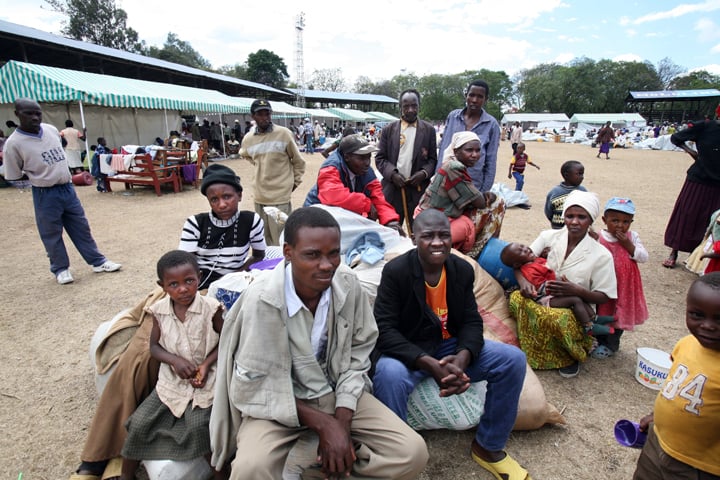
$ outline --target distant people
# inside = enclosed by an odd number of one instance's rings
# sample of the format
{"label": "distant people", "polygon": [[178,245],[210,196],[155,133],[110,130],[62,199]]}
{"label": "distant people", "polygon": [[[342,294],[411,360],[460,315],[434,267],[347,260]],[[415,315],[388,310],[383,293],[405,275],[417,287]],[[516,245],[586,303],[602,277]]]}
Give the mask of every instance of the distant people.
{"label": "distant people", "polygon": [[241,144],[240,156],[249,160],[254,166],[254,198],[255,210],[264,222],[265,238],[268,245],[279,245],[280,233],[282,229],[274,219],[269,219],[264,207],[275,207],[286,214],[290,214],[292,210],[291,201],[291,194],[300,185],[305,168],[305,162],[294,140],[293,134],[286,128],[272,123],[272,108],[267,100],[258,99],[251,104],[251,115],[256,124],[254,132],[245,136]]}
{"label": "distant people", "polygon": [[513,155],[516,153],[517,146],[522,140],[522,128],[519,122],[515,122],[515,123],[510,133],[510,139]]}
{"label": "distant people", "polygon": [[311,188],[306,197],[304,207],[320,204],[340,207],[372,220],[376,220],[381,224],[401,232],[402,228],[399,222],[399,216],[393,207],[388,203],[383,194],[381,186],[370,164],[372,153],[378,149],[361,135],[351,135],[343,138],[338,148],[320,167],[316,184]]}
{"label": "distant people", "polygon": [[[687,171],[686,179],[679,194],[665,231],[664,244],[672,250],[663,264],[664,268],[675,268],[679,251],[690,252],[699,244],[704,235],[708,219],[714,211],[720,209],[720,125],[717,119],[689,123],[687,128],[677,132],[670,137],[672,143],[686,152],[693,158],[694,162]],[[687,145],[687,141],[694,141],[697,151]],[[720,106],[717,113],[720,117]]]}
{"label": "distant people", "polygon": [[376,363],[373,385],[376,397],[403,420],[407,420],[409,396],[421,380],[431,377],[438,386],[441,398],[464,393],[472,382],[488,380],[484,411],[470,446],[471,459],[498,478],[529,479],[529,473],[504,450],[517,416],[519,399],[527,368],[524,354],[517,347],[483,339],[483,324],[473,291],[474,270],[467,262],[451,253],[451,234],[448,219],[437,210],[426,210],[416,217],[413,238],[416,248],[388,262],[383,269],[374,306],[374,315],[379,333],[376,350],[381,354]]}
{"label": "distant people", "polygon": [[[497,155],[500,139],[500,128],[497,120],[483,109],[490,95],[490,88],[484,80],[475,80],[468,85],[465,92],[466,107],[454,110],[448,115],[444,132],[439,147],[441,156],[449,146],[453,136],[456,132],[473,131],[481,140],[481,148],[480,157],[474,166],[467,170],[477,190],[484,192],[490,192],[495,178],[497,159]],[[440,168],[443,159],[438,159],[436,170]]]}
{"label": "distant people", "polygon": [[545,216],[550,222],[552,229],[560,229],[564,227],[565,223],[562,213],[563,213],[565,199],[573,190],[587,191],[585,187],[581,185],[584,178],[584,167],[579,161],[571,160],[563,163],[560,170],[563,181],[551,189],[547,195],[544,210]]}
{"label": "distant people", "polygon": [[529,157],[525,152],[525,143],[519,142],[516,147],[514,155],[512,157],[508,172],[508,179],[515,178],[516,184],[515,191],[522,191],[524,184],[524,172],[527,165],[531,165],[539,170],[541,168],[532,162]]}
{"label": "distant people", "polygon": [[356,275],[340,261],[340,226],[332,215],[320,208],[309,207],[296,210],[288,217],[285,227],[284,262],[253,281],[226,315],[219,350],[216,388],[210,424],[213,466],[219,468],[232,459],[232,479],[280,479],[289,453],[301,436],[309,434],[318,440],[316,466],[308,466],[307,473],[322,474],[322,478],[351,478],[407,480],[416,479],[425,466],[429,455],[424,440],[371,394],[372,384],[368,375],[371,364],[370,357],[377,338],[377,327],[368,298]]}
{"label": "distant people", "polygon": [[430,123],[418,118],[420,103],[420,93],[413,89],[402,91],[400,98],[401,120],[391,122],[384,128],[378,144],[378,151],[375,157],[376,165],[382,176],[381,182],[384,196],[399,215],[401,225],[404,221],[411,228],[414,211],[422,195],[428,186],[434,173],[437,162],[437,150],[435,129]]}
{"label": "distant people", "polygon": [[314,154],[314,130],[311,122],[309,118],[306,117],[303,132],[303,136],[304,142],[306,149],[306,153],[310,154]]}
{"label": "distant people", "polygon": [[223,137],[222,128],[220,123],[211,122],[210,129],[210,141],[213,148],[217,151],[222,153]]}
{"label": "distant people", "polygon": [[333,151],[337,149],[342,139],[347,136],[356,134],[357,132],[355,128],[351,126],[347,126],[349,127],[345,127],[341,134],[341,136],[333,141],[331,145],[325,148],[321,152],[322,156],[327,159]]}
{"label": "distant people", "polygon": [[701,277],[694,281],[687,292],[685,322],[690,334],[682,338],[675,344],[671,355],[672,363],[667,377],[656,397],[653,412],[640,420],[640,429],[648,434],[647,439],[639,456],[633,480],[679,479],[698,479],[715,480],[720,478],[720,413],[720,342],[717,335],[720,312],[720,273],[716,272]]}
{"label": "distant people", "polygon": [[[107,174],[103,173],[102,171],[100,162],[104,160],[100,157],[103,155],[112,154],[111,150],[107,148],[107,143],[105,137],[98,137],[95,151],[91,159],[91,175],[95,178],[97,183],[96,187],[97,191],[103,193],[107,192],[106,178]],[[163,146],[163,140],[159,138],[156,138],[156,142],[159,146]]]}
{"label": "distant people", "polygon": [[210,145],[210,124],[208,119],[203,119],[203,121],[200,127],[199,128],[200,130],[201,140],[206,140]]}
{"label": "distant people", "polygon": [[195,121],[190,128],[192,141],[196,142],[200,142],[202,139],[201,133],[200,126],[197,121]]}
{"label": "distant people", "polygon": [[72,120],[67,119],[64,124],[66,128],[60,131],[60,136],[65,139],[66,144],[64,148],[69,167],[72,173],[78,173],[83,171],[82,152],[84,149],[82,143],[85,139],[87,129],[85,128],[81,131],[75,129]]}
{"label": "distant people", "polygon": [[596,141],[599,145],[599,149],[598,153],[596,157],[599,158],[601,154],[605,154],[607,159],[609,159],[609,154],[611,143],[615,138],[615,134],[610,121],[608,121],[605,126],[600,129],[598,133]]}
{"label": "distant people", "polygon": [[[204,456],[210,461],[210,447],[209,424],[214,392],[219,338],[223,324],[223,307],[215,298],[198,294],[200,272],[195,256],[179,249],[164,254],[157,263],[158,282],[167,296],[148,308],[154,319],[149,344],[151,356],[160,363],[157,385],[126,422],[128,434],[122,450],[122,479],[134,479],[141,460],[188,460]],[[216,480],[228,478],[226,474],[214,470]]]}
{"label": "distant people", "polygon": [[232,128],[228,126],[227,122],[222,122],[222,125],[223,139],[225,142],[229,141],[231,136],[233,132]]}
{"label": "distant people", "polygon": [[92,234],[82,206],[73,187],[71,176],[60,140],[60,135],[56,128],[51,125],[42,123],[42,109],[38,103],[28,98],[19,98],[14,102],[15,113],[21,124],[7,140],[4,147],[4,163],[6,180],[20,180],[25,174],[32,185],[33,201],[37,227],[50,262],[50,269],[59,284],[73,283],[74,279],[69,270],[70,263],[63,239],[63,230],[66,232],[84,259],[96,273],[117,271],[121,268],[120,264],[108,260],[98,249]]}
{"label": "distant people", "polygon": [[235,118],[234,123],[232,130],[232,133],[237,141],[241,142],[243,135],[242,127],[239,120]]}

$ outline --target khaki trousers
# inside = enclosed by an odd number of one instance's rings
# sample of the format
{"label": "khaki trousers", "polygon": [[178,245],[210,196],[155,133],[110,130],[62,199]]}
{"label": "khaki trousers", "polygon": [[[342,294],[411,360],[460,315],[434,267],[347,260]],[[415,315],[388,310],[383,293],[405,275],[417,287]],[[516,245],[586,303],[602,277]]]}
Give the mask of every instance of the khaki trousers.
{"label": "khaki trousers", "polygon": [[286,203],[270,205],[255,203],[255,212],[260,216],[264,223],[264,231],[266,243],[269,246],[279,246],[280,233],[281,233],[285,225],[278,225],[276,220],[273,218],[269,218],[267,214],[264,212],[263,207],[274,207],[289,215],[292,211],[291,202]]}
{"label": "khaki trousers", "polygon": [[[423,471],[428,459],[428,452],[423,438],[373,396],[365,392],[358,401],[351,428],[351,435],[356,447],[356,461],[349,478],[356,479],[377,478],[399,480],[415,479]],[[231,480],[276,480],[281,478],[287,456],[299,437],[309,430],[305,427],[293,428],[287,427],[277,422],[245,417],[237,433],[237,453],[232,463]],[[307,403],[313,407],[330,414],[334,413],[335,398],[333,393]]]}

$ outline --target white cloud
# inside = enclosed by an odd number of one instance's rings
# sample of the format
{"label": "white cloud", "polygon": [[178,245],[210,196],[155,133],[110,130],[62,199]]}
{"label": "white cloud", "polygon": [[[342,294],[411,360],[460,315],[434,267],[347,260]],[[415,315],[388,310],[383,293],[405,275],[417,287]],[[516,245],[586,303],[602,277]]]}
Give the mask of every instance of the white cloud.
{"label": "white cloud", "polygon": [[675,18],[691,13],[708,12],[720,9],[720,0],[709,0],[702,3],[696,4],[681,4],[670,10],[657,12],[643,16],[632,21],[633,24],[640,24],[660,20]]}
{"label": "white cloud", "polygon": [[712,41],[720,37],[720,28],[714,21],[704,18],[697,21],[693,29],[698,32],[698,40],[703,42],[707,42]]}
{"label": "white cloud", "polygon": [[621,18],[620,16],[619,22],[621,26],[626,26],[630,24],[631,23],[631,19],[630,18],[626,16],[622,16]]}
{"label": "white cloud", "polygon": [[712,74],[716,75],[720,75],[720,64],[711,64],[707,65],[691,69],[690,71],[697,71],[704,70]]}
{"label": "white cloud", "polygon": [[711,48],[711,53],[720,53],[720,44],[718,44]]}
{"label": "white cloud", "polygon": [[632,29],[628,29],[627,31],[626,29],[626,35],[631,38],[636,36],[638,32],[636,30]]}
{"label": "white cloud", "polygon": [[553,60],[553,62],[561,64],[565,64],[571,61],[577,57],[578,55],[573,53],[565,52],[567,53],[562,53],[557,55]]}

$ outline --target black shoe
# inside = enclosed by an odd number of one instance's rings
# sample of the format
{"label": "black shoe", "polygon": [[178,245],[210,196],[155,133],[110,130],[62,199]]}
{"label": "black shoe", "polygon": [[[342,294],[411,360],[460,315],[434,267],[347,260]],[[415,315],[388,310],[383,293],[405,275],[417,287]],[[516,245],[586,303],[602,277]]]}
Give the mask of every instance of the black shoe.
{"label": "black shoe", "polygon": [[580,370],[580,365],[577,361],[572,364],[568,366],[558,369],[559,375],[564,378],[572,378],[578,375]]}

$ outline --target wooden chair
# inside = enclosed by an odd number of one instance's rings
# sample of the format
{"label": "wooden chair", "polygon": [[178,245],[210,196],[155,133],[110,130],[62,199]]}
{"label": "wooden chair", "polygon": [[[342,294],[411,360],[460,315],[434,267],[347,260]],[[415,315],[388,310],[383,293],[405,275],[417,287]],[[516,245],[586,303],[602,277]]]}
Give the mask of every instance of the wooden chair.
{"label": "wooden chair", "polygon": [[153,186],[158,197],[162,195],[161,186],[165,184],[171,184],[175,193],[180,192],[180,178],[177,166],[159,167],[154,164],[152,158],[149,154],[138,154],[134,156],[131,166],[126,171],[120,171],[114,176],[110,176],[106,178],[106,187],[109,193],[112,191],[110,186],[112,182],[120,182],[124,183],[126,189],[130,189],[135,185]]}

